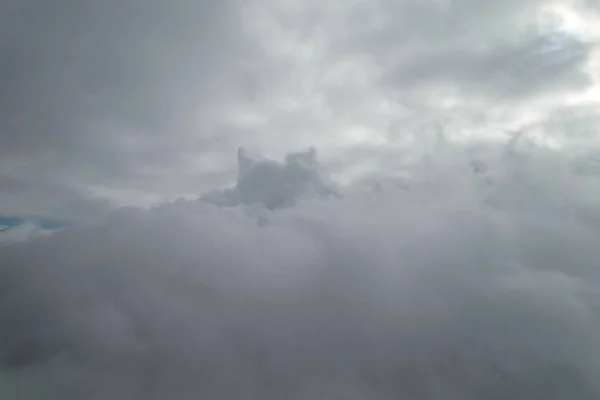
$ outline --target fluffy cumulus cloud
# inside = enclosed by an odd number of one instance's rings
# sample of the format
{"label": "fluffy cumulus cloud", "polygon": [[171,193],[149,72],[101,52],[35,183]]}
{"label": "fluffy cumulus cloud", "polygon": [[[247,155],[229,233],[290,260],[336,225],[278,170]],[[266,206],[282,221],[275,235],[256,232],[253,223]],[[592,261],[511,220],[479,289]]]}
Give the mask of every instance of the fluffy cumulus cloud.
{"label": "fluffy cumulus cloud", "polygon": [[[600,393],[596,374],[600,365],[600,277],[597,270],[599,230],[597,167],[590,158],[529,148],[524,140],[501,147],[449,148],[440,152],[440,158],[409,167],[405,181],[384,181],[371,190],[349,187],[338,197],[305,197],[289,207],[269,211],[269,223],[257,224],[256,216],[238,207],[221,207],[202,201],[179,201],[146,209],[124,208],[97,223],[64,229],[53,234],[0,248],[1,266],[0,390],[6,398],[83,399],[177,399],[208,398],[453,399],[597,399]],[[261,181],[277,171],[277,182],[295,187],[295,177],[279,164],[251,162],[241,153],[241,176],[258,166],[254,179]],[[287,167],[300,157],[310,161],[312,152],[291,155]]]}
{"label": "fluffy cumulus cloud", "polygon": [[585,0],[483,1],[478,0],[184,1],[7,0],[0,7],[0,398],[131,400],[243,399],[590,400],[600,399],[600,272],[600,202],[598,2]]}
{"label": "fluffy cumulus cloud", "polygon": [[237,153],[238,175],[235,186],[229,189],[214,191],[206,194],[201,198],[207,202],[222,206],[257,205],[270,210],[292,206],[299,199],[307,196],[325,197],[338,195],[335,184],[327,178],[318,163],[316,149],[312,147],[305,151],[288,154],[283,163],[266,159],[252,159],[244,148],[239,148]]}

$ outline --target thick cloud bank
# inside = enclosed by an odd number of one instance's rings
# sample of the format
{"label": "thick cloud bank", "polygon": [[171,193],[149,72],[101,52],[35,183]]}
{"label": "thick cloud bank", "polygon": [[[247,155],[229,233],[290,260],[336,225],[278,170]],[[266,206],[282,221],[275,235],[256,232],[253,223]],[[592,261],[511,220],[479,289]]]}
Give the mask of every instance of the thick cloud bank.
{"label": "thick cloud bank", "polygon": [[[202,202],[178,202],[145,210],[131,208],[119,211],[97,226],[67,228],[48,237],[0,247],[0,398],[13,399],[301,399],[585,400],[600,398],[600,317],[598,167],[593,158],[519,148],[520,142],[508,147],[445,151],[430,162],[407,167],[407,178],[400,184],[382,184],[371,192],[347,190],[345,196],[303,200],[288,208],[270,211],[269,223],[261,225],[236,207],[220,207]],[[237,190],[242,190],[246,178],[239,179]],[[242,172],[259,174],[241,164]]]}

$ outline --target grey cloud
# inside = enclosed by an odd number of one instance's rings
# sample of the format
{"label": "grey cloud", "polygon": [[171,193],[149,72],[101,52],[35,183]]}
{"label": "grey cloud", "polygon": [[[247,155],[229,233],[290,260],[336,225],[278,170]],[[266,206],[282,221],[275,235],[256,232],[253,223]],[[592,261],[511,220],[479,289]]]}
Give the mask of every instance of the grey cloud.
{"label": "grey cloud", "polygon": [[[543,5],[549,5],[547,1],[521,2],[517,1],[501,2],[468,1],[448,2],[440,1],[414,2],[410,1],[398,2],[379,1],[357,8],[356,16],[358,27],[347,31],[348,36],[340,35],[341,49],[371,54],[384,71],[384,83],[391,83],[400,91],[451,86],[461,95],[475,94],[496,101],[508,98],[526,98],[562,89],[577,90],[587,87],[592,83],[586,65],[590,51],[596,44],[554,28],[541,28],[536,26]],[[374,22],[369,22],[369,14]]]}
{"label": "grey cloud", "polygon": [[237,156],[238,168],[238,174],[237,181],[234,187],[221,191],[210,192],[202,196],[202,200],[222,206],[255,205],[261,205],[269,209],[274,209],[292,206],[296,201],[309,196],[325,197],[338,195],[338,189],[334,183],[328,179],[318,162],[316,149],[312,147],[305,151],[287,154],[283,163],[267,159],[255,159],[249,156],[245,148],[239,148]]}
{"label": "grey cloud", "polygon": [[2,64],[3,100],[3,134],[25,147],[57,142],[57,138],[67,134],[74,140],[88,134],[86,125],[98,118],[132,125],[157,126],[183,107],[190,107],[192,98],[198,98],[198,94],[230,56],[227,52],[232,47],[233,25],[216,31],[228,14],[226,1],[216,5],[210,2],[175,2],[168,5],[158,2],[91,2],[64,1],[47,5],[43,2],[28,1],[3,4],[3,47],[5,51]]}
{"label": "grey cloud", "polygon": [[105,2],[62,0],[49,4],[41,0],[4,1],[0,7],[0,155],[0,167],[7,178],[43,185],[68,186],[72,192],[94,188],[99,193],[137,193],[140,198],[170,198],[195,195],[209,187],[226,184],[235,174],[228,166],[228,154],[240,144],[283,155],[291,147],[327,143],[322,158],[344,156],[344,149],[332,149],[350,125],[385,131],[383,119],[392,117],[378,115],[377,103],[396,101],[395,106],[431,109],[435,99],[429,97],[451,86],[462,103],[477,98],[479,110],[454,109],[457,120],[496,106],[517,109],[536,96],[550,96],[587,87],[590,78],[583,68],[594,45],[585,37],[563,36],[561,46],[556,47],[557,32],[531,27],[545,1],[422,1],[320,2],[290,3],[266,0],[253,3],[231,0],[218,2],[177,0],[168,2],[134,0]]}
{"label": "grey cloud", "polygon": [[411,61],[400,63],[389,70],[387,79],[399,88],[410,89],[415,86],[434,86],[439,85],[452,87],[460,92],[471,93],[496,101],[508,98],[520,98],[563,90],[580,90],[589,86],[592,82],[591,78],[584,69],[592,44],[581,42],[577,38],[567,37],[561,38],[561,45],[551,49],[553,36],[537,36],[530,39],[522,39],[515,43],[508,43],[480,51],[474,50],[443,50],[419,57]]}
{"label": "grey cloud", "polygon": [[187,167],[191,156],[220,149],[225,138],[216,131],[220,115],[239,97],[236,91],[237,63],[243,44],[235,1],[212,2],[208,1],[109,1],[105,2],[60,0],[51,4],[43,1],[4,1],[1,6],[0,73],[0,135],[3,171],[12,163],[25,163],[28,167],[14,170],[10,175],[16,179],[45,179],[71,185],[119,186],[115,178],[129,183],[142,181],[148,170],[167,172],[173,184],[172,169]]}
{"label": "grey cloud", "polygon": [[45,217],[66,221],[79,221],[92,220],[105,216],[115,205],[107,198],[100,198],[84,191],[75,189],[68,185],[37,180],[32,181],[13,178],[0,174],[0,199],[2,216],[10,216],[34,218]]}
{"label": "grey cloud", "polygon": [[547,118],[539,123],[538,129],[554,137],[563,138],[579,147],[587,145],[592,146],[596,143],[600,129],[600,107],[594,102],[572,106],[564,106],[554,109]]}
{"label": "grey cloud", "polygon": [[[273,212],[269,225],[259,226],[238,208],[221,208],[201,202],[177,202],[146,210],[131,208],[118,211],[100,224],[64,230],[47,237],[0,248],[0,363],[0,392],[6,397],[19,395],[37,399],[166,399],[219,398],[364,399],[371,398],[468,399],[598,399],[600,280],[597,268],[599,225],[587,217],[586,206],[598,211],[598,202],[584,203],[600,195],[597,188],[570,166],[580,157],[533,150],[517,140],[510,147],[443,151],[429,168],[413,168],[410,191],[387,187],[368,196],[349,191],[343,198],[299,201],[293,207]],[[469,166],[474,156],[488,167],[485,173],[473,173]]]}

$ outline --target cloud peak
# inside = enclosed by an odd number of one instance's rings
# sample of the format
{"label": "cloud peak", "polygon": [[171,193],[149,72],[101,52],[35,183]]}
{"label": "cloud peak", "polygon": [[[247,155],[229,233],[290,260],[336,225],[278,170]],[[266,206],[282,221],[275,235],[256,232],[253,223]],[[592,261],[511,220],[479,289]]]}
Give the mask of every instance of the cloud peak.
{"label": "cloud peak", "polygon": [[282,162],[260,157],[251,157],[245,148],[239,147],[237,152],[238,172],[236,183],[232,188],[214,191],[202,196],[203,200],[222,206],[253,205],[259,204],[270,210],[292,206],[298,199],[315,196],[323,198],[339,194],[336,186],[325,174],[318,161],[316,148],[310,147],[304,151],[289,153]]}

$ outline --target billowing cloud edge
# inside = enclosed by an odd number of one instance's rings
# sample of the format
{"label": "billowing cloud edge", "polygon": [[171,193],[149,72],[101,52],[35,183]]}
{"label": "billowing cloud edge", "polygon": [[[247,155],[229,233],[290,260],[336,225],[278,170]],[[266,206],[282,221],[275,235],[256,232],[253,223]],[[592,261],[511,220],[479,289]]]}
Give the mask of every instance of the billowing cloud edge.
{"label": "billowing cloud edge", "polygon": [[[202,201],[180,201],[147,209],[121,208],[100,223],[64,229],[51,236],[0,247],[0,313],[4,321],[0,330],[0,391],[7,395],[26,394],[34,398],[81,398],[83,392],[110,399],[175,398],[265,398],[284,395],[299,399],[324,397],[337,399],[388,398],[458,399],[503,398],[596,399],[600,391],[595,377],[600,363],[600,291],[597,267],[598,247],[597,165],[593,155],[575,155],[535,148],[517,140],[506,147],[449,148],[434,158],[406,168],[409,174],[401,180],[383,180],[369,189],[346,187],[340,196],[299,198],[290,206],[269,211],[267,224],[261,224],[242,207],[224,207]],[[270,163],[280,174],[285,163]]]}

